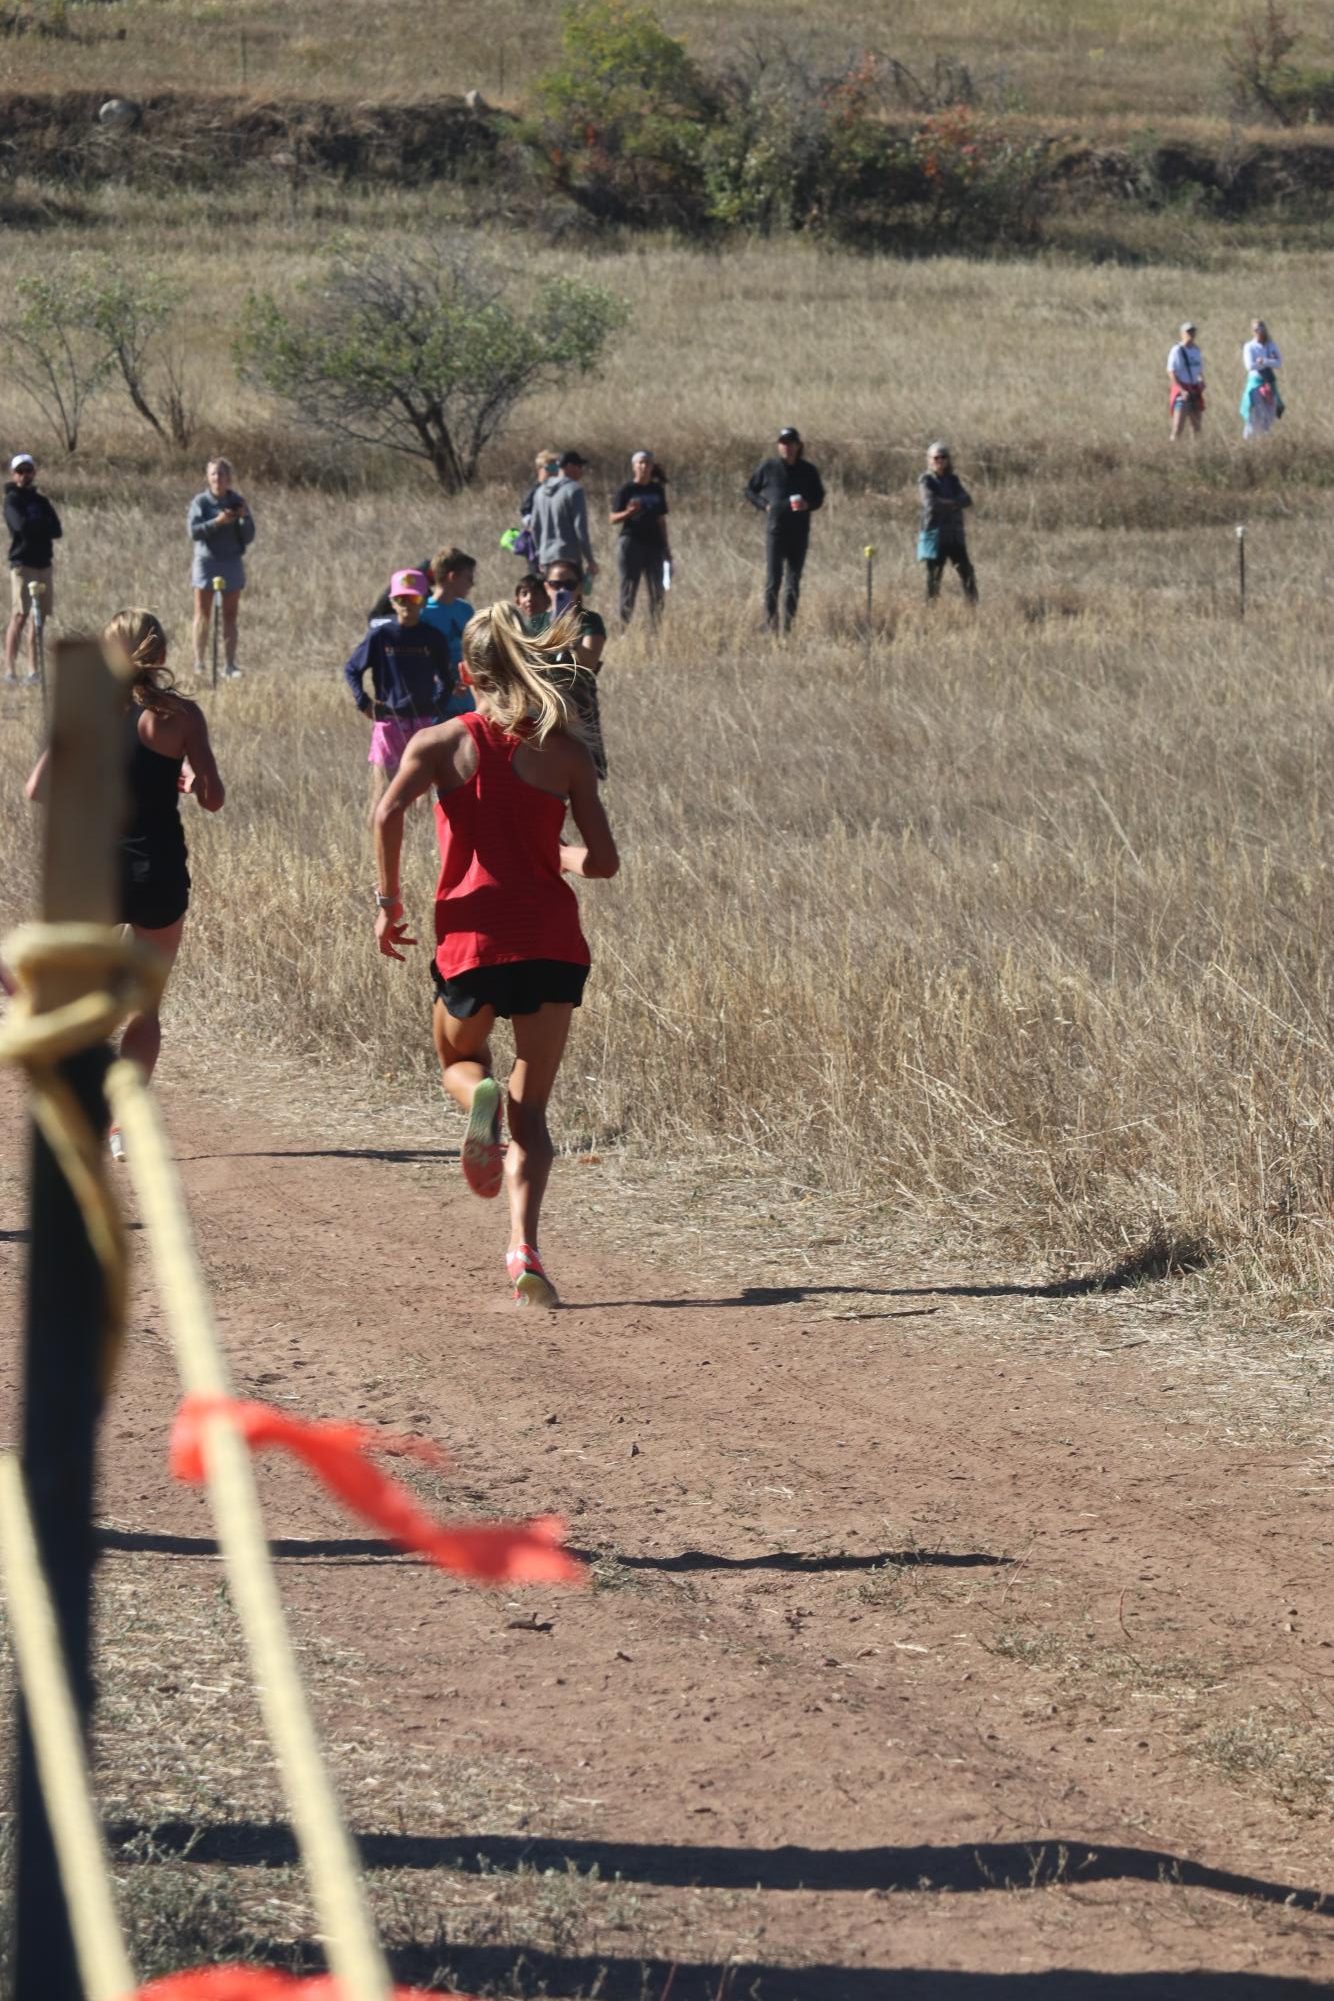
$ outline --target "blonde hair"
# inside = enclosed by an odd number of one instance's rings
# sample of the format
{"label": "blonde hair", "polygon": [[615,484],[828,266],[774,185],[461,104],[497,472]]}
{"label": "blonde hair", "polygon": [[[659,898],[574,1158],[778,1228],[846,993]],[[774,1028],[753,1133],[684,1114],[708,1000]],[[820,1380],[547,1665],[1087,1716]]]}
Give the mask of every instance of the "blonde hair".
{"label": "blonde hair", "polygon": [[579,610],[571,607],[537,638],[528,635],[516,604],[500,600],[474,615],[462,633],[462,653],[471,674],[478,711],[509,735],[526,735],[540,746],[556,729],[581,734],[576,711],[566,692],[581,669],[567,658],[580,636]]}
{"label": "blonde hair", "polygon": [[166,666],[167,640],[164,629],[155,614],[146,609],[134,608],[120,611],[108,623],[103,632],[104,649],[117,667],[129,677],[128,698],[137,705],[163,716],[180,713],[184,706],[183,699],[174,692],[174,678]]}
{"label": "blonde hair", "polygon": [[538,451],[535,456],[534,463],[536,469],[541,470],[549,463],[559,463],[560,455],[559,451],[554,449],[544,449]]}

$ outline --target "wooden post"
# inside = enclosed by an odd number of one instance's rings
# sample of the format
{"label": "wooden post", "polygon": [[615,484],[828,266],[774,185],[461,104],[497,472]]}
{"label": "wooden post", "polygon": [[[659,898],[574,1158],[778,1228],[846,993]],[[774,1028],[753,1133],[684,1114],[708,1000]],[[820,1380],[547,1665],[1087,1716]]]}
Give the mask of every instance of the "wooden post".
{"label": "wooden post", "polygon": [[866,545],[864,551],[866,567],[866,640],[868,659],[871,651],[873,636],[873,578],[874,560],[876,552],[874,545]]}
{"label": "wooden post", "polygon": [[[81,1721],[86,1729],[92,1705],[89,1638],[94,1549],[92,1524],[96,1425],[100,1408],[99,1377],[105,1308],[103,1277],[71,1190],[34,1123],[31,1136],[30,1222],[21,1454],[42,1563],[51,1588],[60,1639]],[[69,638],[54,645],[41,916],[48,922],[116,923],[119,915],[117,842],[123,817],[122,689],[95,642]],[[14,2001],[81,2001],[82,1992],[25,1705],[18,1710],[18,1805]],[[97,1132],[106,1128],[104,1081],[109,1051],[103,1046],[77,1053],[59,1066]],[[42,975],[33,998],[39,1014],[64,1004],[88,989],[88,975],[54,969]]]}
{"label": "wooden post", "polygon": [[1239,524],[1236,528],[1238,564],[1238,604],[1239,618],[1244,619],[1246,610],[1246,586],[1245,527]]}

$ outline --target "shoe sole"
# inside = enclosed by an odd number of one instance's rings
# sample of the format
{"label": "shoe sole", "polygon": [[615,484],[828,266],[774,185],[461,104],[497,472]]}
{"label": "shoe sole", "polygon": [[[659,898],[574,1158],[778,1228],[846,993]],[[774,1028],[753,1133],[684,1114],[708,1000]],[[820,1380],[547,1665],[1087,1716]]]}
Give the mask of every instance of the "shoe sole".
{"label": "shoe sole", "polygon": [[532,1306],[555,1310],[559,1305],[559,1299],[555,1287],[544,1273],[529,1270],[522,1273],[514,1285],[516,1303],[522,1306]]}
{"label": "shoe sole", "polygon": [[494,1079],[485,1078],[476,1086],[461,1152],[462,1173],[469,1187],[479,1198],[490,1199],[499,1195],[503,1174],[503,1149],[497,1136],[501,1091]]}

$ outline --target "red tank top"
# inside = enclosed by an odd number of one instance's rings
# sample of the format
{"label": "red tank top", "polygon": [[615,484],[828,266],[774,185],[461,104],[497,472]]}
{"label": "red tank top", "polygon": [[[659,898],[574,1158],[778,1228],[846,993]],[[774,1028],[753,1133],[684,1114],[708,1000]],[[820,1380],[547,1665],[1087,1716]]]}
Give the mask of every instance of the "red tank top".
{"label": "red tank top", "polygon": [[436,797],[435,816],[442,863],[435,904],[436,966],[445,980],[477,967],[544,959],[588,966],[591,957],[581,929],[577,897],[560,870],[559,850],[566,801],[524,781],[512,770],[512,758],[522,739],[507,735],[477,712],[461,717],[476,747],[478,764],[472,779]]}

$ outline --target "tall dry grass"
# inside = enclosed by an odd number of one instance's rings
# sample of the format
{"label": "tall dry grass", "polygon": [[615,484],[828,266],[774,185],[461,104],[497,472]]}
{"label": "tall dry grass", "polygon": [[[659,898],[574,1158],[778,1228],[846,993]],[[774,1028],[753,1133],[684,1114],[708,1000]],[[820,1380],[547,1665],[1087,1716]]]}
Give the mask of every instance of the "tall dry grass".
{"label": "tall dry grass", "polygon": [[[30,33],[6,42],[6,67],[12,89],[89,87],[138,95],[166,88],[402,99],[479,88],[499,103],[517,102],[534,74],[551,64],[559,33],[559,0],[453,0],[449,6],[405,0],[227,0],[111,0],[109,5],[67,7],[67,37]],[[1188,22],[1148,0],[899,0],[892,10],[871,9],[863,0],[788,0],[779,8],[752,0],[662,0],[654,11],[701,58],[715,57],[745,44],[785,42],[800,59],[829,67],[868,44],[883,50],[927,78],[937,58],[966,65],[991,100],[1069,117],[1129,111],[1142,118],[1223,112],[1222,43],[1235,24],[1228,12]],[[1326,13],[1318,0],[1287,0],[1285,15],[1306,37],[1311,61],[1318,61],[1328,42]],[[36,19],[62,13],[50,0],[32,0]]]}
{"label": "tall dry grass", "polygon": [[[595,508],[632,445],[653,444],[672,469],[678,575],[664,638],[612,639],[604,681],[612,813],[626,853],[622,878],[583,891],[597,967],[558,1098],[563,1140],[724,1159],[837,1198],[887,1230],[933,1231],[944,1244],[998,1240],[1041,1271],[1106,1260],[1155,1233],[1207,1237],[1239,1284],[1311,1289],[1325,1276],[1331,1187],[1329,729],[1330,424],[1317,387],[1334,362],[1317,261],[1282,257],[1225,274],[836,260],[787,246],[720,259],[667,250],[602,267],[642,308],[606,378],[528,412],[512,443],[515,476],[531,444],[574,438],[596,449]],[[369,1096],[431,1089],[425,949],[407,969],[381,962],[372,946],[364,730],[337,673],[381,577],[449,535],[483,557],[482,597],[513,582],[495,541],[513,506],[504,484],[448,502],[379,468],[342,498],[278,484],[286,433],[267,437],[261,405],[237,400],[234,427],[268,458],[261,478],[234,452],[260,522],[238,685],[206,697],[231,798],[218,819],[189,814],[198,895],[168,1009],[167,1073],[183,1048],[279,1049],[301,1058],[315,1094],[325,1065],[357,1064]],[[127,600],[161,606],[187,663],[186,476],[129,478],[123,458],[46,481],[67,506],[61,580],[64,621],[92,625]],[[760,525],[735,495],[776,418],[794,417],[837,476],[815,542],[798,636],[778,647],[759,632]],[[948,428],[975,492],[982,615],[919,608],[911,488],[922,440]],[[1235,444],[1225,332],[1240,334],[1258,298],[1291,358],[1289,432],[1261,454]],[[1221,379],[1203,451],[1168,453],[1160,381],[1167,337],[1187,301]],[[19,785],[37,734],[30,696],[0,704],[1,820],[11,856],[31,852]],[[408,836],[408,906],[428,936],[433,847],[424,810]],[[1251,522],[1252,605],[1242,626],[1231,597],[1238,507]],[[865,540],[878,543],[877,630],[868,649],[859,610]],[[3,901],[17,915],[30,878],[15,865]]]}

